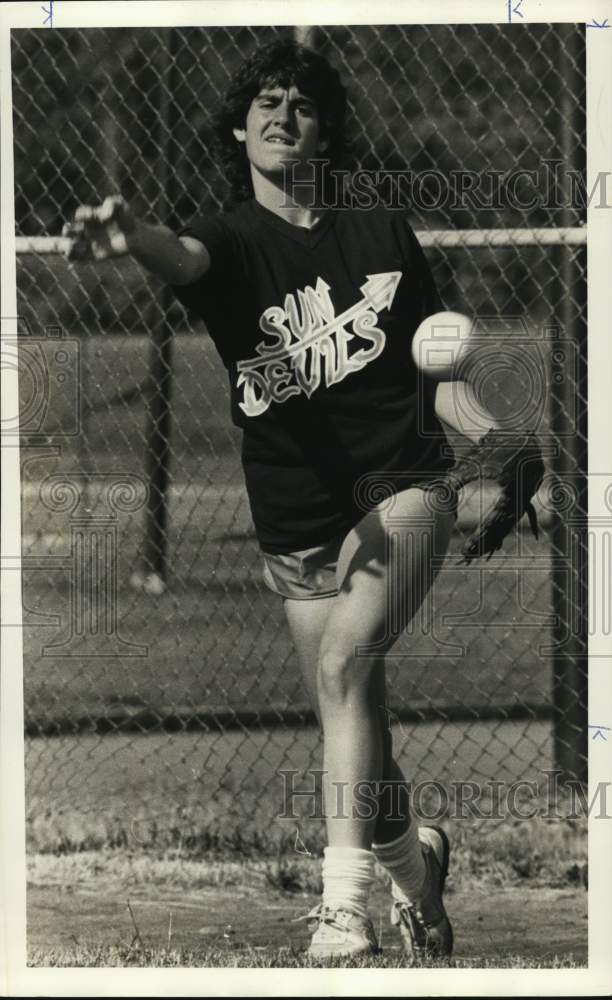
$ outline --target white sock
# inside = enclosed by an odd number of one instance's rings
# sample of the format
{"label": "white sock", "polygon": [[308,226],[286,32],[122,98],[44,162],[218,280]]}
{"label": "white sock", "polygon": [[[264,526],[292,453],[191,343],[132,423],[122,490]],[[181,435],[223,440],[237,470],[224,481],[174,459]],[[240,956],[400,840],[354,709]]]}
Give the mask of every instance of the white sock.
{"label": "white sock", "polygon": [[336,909],[344,909],[366,918],[369,890],[374,878],[374,856],[372,852],[364,849],[348,847],[326,847],[324,851],[323,870],[323,905]]}
{"label": "white sock", "polygon": [[376,859],[390,874],[392,878],[392,890],[394,898],[400,898],[412,903],[418,903],[426,874],[426,870],[422,847],[418,838],[418,827],[413,818],[408,828],[400,837],[389,843],[372,845],[372,850]]}

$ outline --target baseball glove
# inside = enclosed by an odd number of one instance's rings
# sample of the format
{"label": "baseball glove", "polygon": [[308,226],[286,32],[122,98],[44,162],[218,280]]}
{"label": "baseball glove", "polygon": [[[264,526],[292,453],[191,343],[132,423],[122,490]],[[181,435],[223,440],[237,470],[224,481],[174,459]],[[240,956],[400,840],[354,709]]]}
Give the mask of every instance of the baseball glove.
{"label": "baseball glove", "polygon": [[472,560],[486,555],[489,560],[494,552],[501,548],[504,539],[527,513],[534,536],[538,539],[538,527],[536,514],[531,501],[543,479],[544,471],[541,450],[533,433],[511,434],[492,429],[450,468],[446,477],[451,487],[458,490],[474,479],[491,479],[497,482],[500,492],[496,502],[464,545],[460,562],[469,564]]}

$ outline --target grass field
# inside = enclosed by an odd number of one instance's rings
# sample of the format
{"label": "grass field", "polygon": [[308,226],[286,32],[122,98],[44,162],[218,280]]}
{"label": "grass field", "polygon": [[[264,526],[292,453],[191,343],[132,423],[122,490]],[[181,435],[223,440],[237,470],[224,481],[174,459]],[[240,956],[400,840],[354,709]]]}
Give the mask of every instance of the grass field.
{"label": "grass field", "polygon": [[[106,890],[101,899],[100,892],[60,894],[56,891],[29,890],[29,964],[36,966],[132,966],[302,968],[312,964],[305,954],[310,934],[302,923],[292,924],[317,901],[315,897],[286,898],[265,888],[266,900],[253,899],[233,889],[231,904],[227,892],[168,892],[155,899],[129,896],[114,897]],[[583,891],[544,890],[530,894],[516,890],[458,892],[447,905],[458,937],[453,965],[459,968],[573,968],[586,966],[586,896]],[[362,959],[346,959],[325,963],[331,967],[403,968],[408,964],[395,931],[389,926],[387,908],[379,892],[371,910],[383,955]],[[542,911],[554,914],[543,926]],[[235,926],[221,927],[222,920],[234,920]],[[429,967],[448,967],[448,963],[430,962]]]}
{"label": "grass field", "polygon": [[[298,967],[309,964],[304,952],[310,936],[305,922],[296,920],[317,903],[321,888],[319,859],[288,852],[277,857],[214,861],[188,849],[160,852],[108,849],[59,854],[30,854],[28,869],[28,957],[31,965],[114,965]],[[448,908],[456,932],[455,964],[459,967],[575,967],[586,963],[587,896],[585,892],[586,850],[584,823],[510,822],[490,829],[468,820],[452,824],[453,860],[447,888]],[[371,912],[383,955],[351,965],[390,968],[405,966],[397,933],[388,923],[388,885],[380,870],[371,901]]]}

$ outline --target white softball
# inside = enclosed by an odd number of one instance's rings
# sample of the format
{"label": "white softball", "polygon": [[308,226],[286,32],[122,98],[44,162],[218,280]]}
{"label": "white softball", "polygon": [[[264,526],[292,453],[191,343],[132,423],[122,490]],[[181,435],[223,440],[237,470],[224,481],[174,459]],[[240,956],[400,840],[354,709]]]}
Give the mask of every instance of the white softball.
{"label": "white softball", "polygon": [[429,316],[421,322],[414,335],[411,346],[414,363],[421,372],[440,381],[450,381],[456,378],[459,367],[469,352],[470,344],[473,340],[473,320],[461,313],[450,311],[444,311]]}

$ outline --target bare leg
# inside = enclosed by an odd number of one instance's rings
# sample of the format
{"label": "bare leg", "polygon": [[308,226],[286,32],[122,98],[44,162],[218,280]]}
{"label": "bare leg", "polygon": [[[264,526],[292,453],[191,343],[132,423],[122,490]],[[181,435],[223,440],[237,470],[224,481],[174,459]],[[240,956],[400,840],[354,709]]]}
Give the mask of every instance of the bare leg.
{"label": "bare leg", "polygon": [[[379,510],[371,512],[347,535],[340,554],[338,572],[341,589],[337,597],[305,602],[287,601],[285,605],[304,675],[324,732],[324,783],[329,844],[335,846],[370,847],[374,836],[381,843],[399,836],[403,828],[399,823],[384,823],[377,809],[364,810],[364,796],[370,798],[383,777],[401,780],[403,776],[392,760],[384,702],[384,679],[382,657],[418,610],[440,566],[432,563],[431,554],[442,557],[450,537],[455,516],[429,511],[421,490],[409,490],[396,496],[391,519]],[[312,674],[316,662],[316,686]]]}
{"label": "bare leg", "polygon": [[292,638],[297,654],[303,680],[309,696],[312,707],[320,723],[317,684],[317,667],[321,640],[335,597],[329,597],[310,600],[284,599],[284,608]]}
{"label": "bare leg", "polygon": [[392,752],[392,737],[387,709],[384,663],[380,669],[375,668],[372,674],[369,699],[378,711],[380,729],[382,736],[383,752],[382,791],[378,799],[378,808],[373,840],[380,845],[394,840],[401,836],[410,825],[410,799],[406,779]]}
{"label": "bare leg", "polygon": [[[372,670],[369,701],[378,711],[383,743],[383,782],[390,782],[380,801],[374,838],[381,845],[397,838],[405,831],[410,821],[408,792],[405,777],[392,754],[392,739],[386,705],[384,660]],[[286,599],[285,610],[305,685],[314,711],[320,723],[317,684],[317,671],[321,639],[335,598],[323,598],[310,601]]]}

